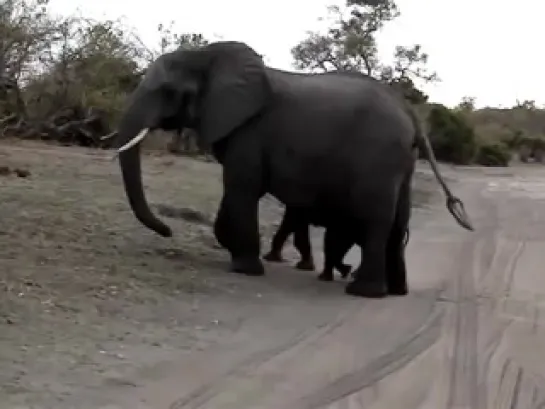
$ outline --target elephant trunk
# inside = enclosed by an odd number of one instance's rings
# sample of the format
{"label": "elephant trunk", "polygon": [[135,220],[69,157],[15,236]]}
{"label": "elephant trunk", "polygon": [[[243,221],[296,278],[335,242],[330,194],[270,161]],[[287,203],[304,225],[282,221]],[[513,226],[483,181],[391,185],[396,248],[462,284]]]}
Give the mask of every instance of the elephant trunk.
{"label": "elephant trunk", "polygon": [[[119,153],[120,165],[126,194],[133,213],[138,220],[147,227],[164,237],[172,237],[172,230],[155,216],[152,212],[148,204],[144,193],[141,170],[140,149],[140,142]],[[127,146],[128,142],[135,140],[135,136],[139,133],[143,136],[142,131],[146,129],[142,124],[142,117],[135,114],[131,108],[124,116],[119,128],[119,144]]]}

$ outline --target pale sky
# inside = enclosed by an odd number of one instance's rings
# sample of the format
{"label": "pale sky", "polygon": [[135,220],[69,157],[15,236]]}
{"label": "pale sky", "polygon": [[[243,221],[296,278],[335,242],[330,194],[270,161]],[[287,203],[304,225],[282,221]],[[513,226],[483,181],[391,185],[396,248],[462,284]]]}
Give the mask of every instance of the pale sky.
{"label": "pale sky", "polygon": [[[513,2],[494,0],[396,0],[402,15],[389,24],[379,36],[379,47],[383,55],[390,56],[395,45],[408,45],[419,43],[429,55],[429,67],[437,72],[442,82],[423,87],[433,101],[453,106],[465,96],[476,97],[476,106],[513,106],[517,100],[534,99],[539,106],[545,104],[545,57],[543,53],[545,2],[537,0],[520,0]],[[318,18],[326,15],[326,5],[343,4],[344,0],[278,0],[274,1],[238,0],[150,0],[143,2],[132,2],[116,0],[51,0],[51,11],[61,14],[71,14],[79,10],[85,17],[100,18],[123,18],[124,22],[137,30],[143,40],[154,47],[158,43],[157,24],[173,21],[177,32],[200,32],[210,39],[236,40],[245,42],[265,56],[269,66],[293,71],[290,49],[305,37],[305,31],[321,27]]]}

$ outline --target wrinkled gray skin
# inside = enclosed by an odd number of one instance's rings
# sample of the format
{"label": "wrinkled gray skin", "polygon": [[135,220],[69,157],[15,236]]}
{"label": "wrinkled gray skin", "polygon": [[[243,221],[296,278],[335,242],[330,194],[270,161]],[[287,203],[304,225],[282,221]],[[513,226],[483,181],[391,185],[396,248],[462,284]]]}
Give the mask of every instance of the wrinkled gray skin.
{"label": "wrinkled gray skin", "polygon": [[[118,128],[118,146],[131,141],[143,128],[172,130],[188,127],[196,130],[203,145],[210,148],[223,169],[223,194],[215,222],[214,232],[219,243],[230,252],[233,271],[251,275],[263,275],[265,270],[260,259],[260,243],[258,225],[258,202],[268,192],[286,205],[307,209],[322,216],[324,225],[333,232],[349,233],[362,250],[362,261],[345,292],[366,297],[383,297],[389,294],[407,294],[403,238],[410,214],[410,182],[415,164],[412,149],[418,139],[422,138],[403,102],[386,86],[366,76],[357,74],[298,74],[267,68],[258,54],[245,44],[237,42],[217,42],[198,50],[178,51],[162,55],[150,66],[146,75],[131,97]],[[166,237],[173,235],[171,229],[152,214],[143,191],[139,144],[120,153],[120,164],[128,201],[136,217],[149,228]],[[455,216],[453,204],[462,204],[443,186],[449,198],[451,211]],[[458,219],[461,224],[471,229],[465,213]]]}

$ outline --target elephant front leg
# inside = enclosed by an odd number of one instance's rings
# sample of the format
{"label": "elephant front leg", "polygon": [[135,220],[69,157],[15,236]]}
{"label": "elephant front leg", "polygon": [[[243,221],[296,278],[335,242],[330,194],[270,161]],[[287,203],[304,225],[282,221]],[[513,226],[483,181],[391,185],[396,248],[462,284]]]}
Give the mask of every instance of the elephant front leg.
{"label": "elephant front leg", "polygon": [[260,241],[258,223],[258,198],[242,194],[236,194],[226,191],[223,197],[219,208],[214,227],[214,233],[219,243],[230,252],[232,261],[231,270],[238,273],[255,276],[264,275],[265,271],[262,263],[260,259]]}
{"label": "elephant front leg", "polygon": [[324,258],[324,268],[322,272],[318,277],[319,280],[324,281],[334,281],[334,276],[333,271],[336,266],[342,265],[342,260],[346,252],[347,244],[349,241],[343,231],[333,227],[328,227],[324,234],[324,242],[323,246]]}

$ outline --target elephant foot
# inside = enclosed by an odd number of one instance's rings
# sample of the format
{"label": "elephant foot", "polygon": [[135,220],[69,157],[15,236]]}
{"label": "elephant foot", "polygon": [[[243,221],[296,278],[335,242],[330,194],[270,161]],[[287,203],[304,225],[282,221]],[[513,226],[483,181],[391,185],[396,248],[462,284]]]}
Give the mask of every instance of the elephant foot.
{"label": "elephant foot", "polygon": [[408,294],[407,274],[404,259],[401,258],[397,264],[391,267],[387,274],[387,287],[389,295],[396,296],[404,296]]}
{"label": "elephant foot", "polygon": [[315,266],[312,260],[300,260],[295,266],[296,269],[308,271],[313,271],[315,270]]}
{"label": "elephant foot", "polygon": [[408,290],[407,283],[397,283],[395,284],[389,284],[388,287],[388,294],[394,296],[404,296],[408,294]]}
{"label": "elephant foot", "polygon": [[231,265],[231,271],[234,272],[251,276],[261,276],[265,274],[265,270],[263,264],[260,259],[256,257],[257,258],[233,258]]}
{"label": "elephant foot", "polygon": [[340,274],[343,279],[346,279],[352,269],[352,267],[353,266],[342,263],[341,263],[336,267]]}
{"label": "elephant foot", "polygon": [[368,298],[385,298],[388,294],[387,289],[384,283],[370,282],[365,281],[357,279],[347,284],[345,288],[345,294],[356,296]]}
{"label": "elephant foot", "polygon": [[271,262],[283,262],[284,260],[279,252],[275,252],[271,250],[270,252],[263,256],[263,259],[268,261]]}
{"label": "elephant foot", "polygon": [[330,282],[334,281],[333,273],[330,271],[324,271],[319,275],[317,276],[318,280],[326,282]]}

